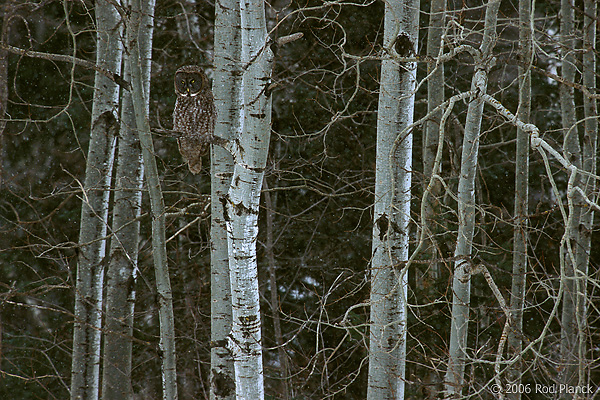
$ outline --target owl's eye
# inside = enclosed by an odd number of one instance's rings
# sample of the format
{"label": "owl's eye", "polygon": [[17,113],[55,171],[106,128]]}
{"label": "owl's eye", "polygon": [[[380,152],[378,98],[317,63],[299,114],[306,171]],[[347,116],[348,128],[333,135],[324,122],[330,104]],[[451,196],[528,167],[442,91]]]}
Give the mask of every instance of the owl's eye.
{"label": "owl's eye", "polygon": [[195,83],[195,79],[192,79],[191,82],[193,85]]}
{"label": "owl's eye", "polygon": [[185,84],[185,80],[181,80],[181,84],[184,85]]}

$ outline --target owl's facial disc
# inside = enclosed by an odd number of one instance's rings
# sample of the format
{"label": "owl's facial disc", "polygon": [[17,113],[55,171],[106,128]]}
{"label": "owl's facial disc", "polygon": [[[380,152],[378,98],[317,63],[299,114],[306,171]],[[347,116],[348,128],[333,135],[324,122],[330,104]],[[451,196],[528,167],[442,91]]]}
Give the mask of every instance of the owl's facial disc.
{"label": "owl's facial disc", "polygon": [[194,97],[201,93],[204,81],[202,77],[195,73],[187,73],[183,72],[176,75],[175,83],[177,91],[181,96],[188,97]]}
{"label": "owl's facial disc", "polygon": [[200,81],[193,77],[188,77],[185,81],[183,86],[185,87],[185,95],[189,97],[194,97],[198,95],[200,93],[201,89],[201,81]]}

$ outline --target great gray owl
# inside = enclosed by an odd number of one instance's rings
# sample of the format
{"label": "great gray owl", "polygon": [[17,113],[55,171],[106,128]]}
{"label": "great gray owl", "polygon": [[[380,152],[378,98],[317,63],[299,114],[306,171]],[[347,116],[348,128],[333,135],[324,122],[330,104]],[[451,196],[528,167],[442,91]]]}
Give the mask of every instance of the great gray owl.
{"label": "great gray owl", "polygon": [[202,156],[207,153],[208,144],[214,132],[215,118],[215,110],[214,101],[208,78],[201,68],[195,65],[188,65],[180,68],[175,72],[174,84],[177,97],[173,114],[173,130],[179,133],[178,145],[181,155],[188,164],[189,169],[193,174],[197,174],[201,171],[202,163]]}

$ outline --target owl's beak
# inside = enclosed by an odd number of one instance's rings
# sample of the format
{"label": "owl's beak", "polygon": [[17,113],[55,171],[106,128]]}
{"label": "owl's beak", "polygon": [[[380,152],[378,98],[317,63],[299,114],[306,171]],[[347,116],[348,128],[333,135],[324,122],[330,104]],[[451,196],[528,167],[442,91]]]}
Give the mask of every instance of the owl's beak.
{"label": "owl's beak", "polygon": [[186,89],[187,95],[191,94],[190,93],[190,89],[188,86]]}

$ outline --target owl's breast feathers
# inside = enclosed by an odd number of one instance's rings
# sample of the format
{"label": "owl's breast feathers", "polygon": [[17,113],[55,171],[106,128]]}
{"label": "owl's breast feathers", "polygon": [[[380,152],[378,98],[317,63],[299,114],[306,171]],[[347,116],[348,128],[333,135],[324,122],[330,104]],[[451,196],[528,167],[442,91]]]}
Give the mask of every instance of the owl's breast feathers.
{"label": "owl's breast feathers", "polygon": [[204,136],[214,134],[215,116],[215,108],[213,99],[211,95],[200,95],[194,97],[178,96],[176,101],[175,108],[173,115],[173,129],[178,132],[183,136]]}
{"label": "owl's breast feathers", "polygon": [[202,162],[202,156],[207,153],[208,143],[214,132],[215,117],[214,104],[212,94],[208,93],[195,96],[178,96],[176,102],[173,117],[173,129],[179,132],[178,144],[179,150],[182,156],[187,163],[190,170],[193,174],[197,174],[201,172]]}

